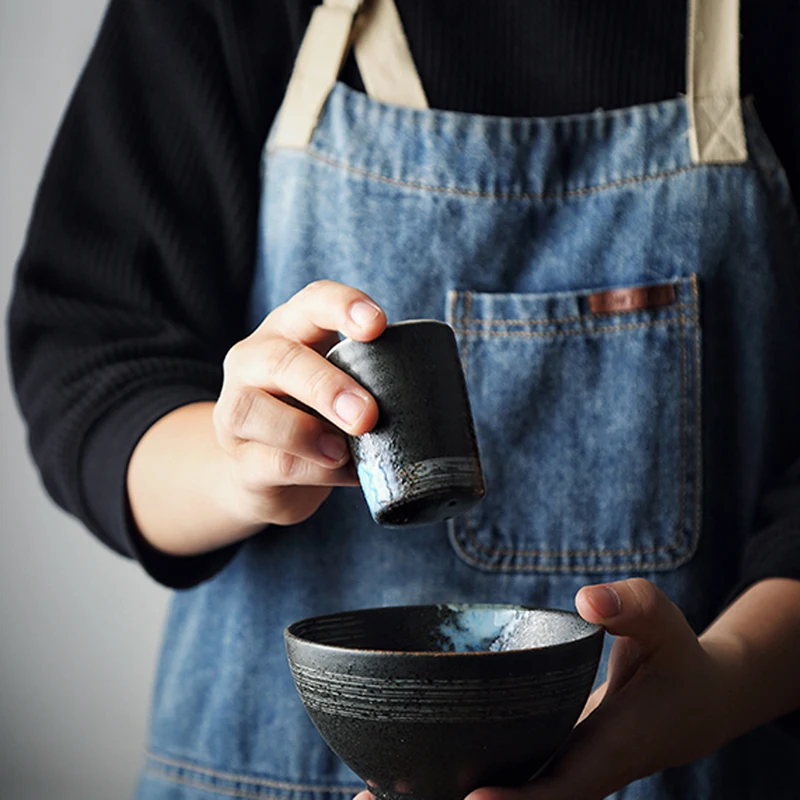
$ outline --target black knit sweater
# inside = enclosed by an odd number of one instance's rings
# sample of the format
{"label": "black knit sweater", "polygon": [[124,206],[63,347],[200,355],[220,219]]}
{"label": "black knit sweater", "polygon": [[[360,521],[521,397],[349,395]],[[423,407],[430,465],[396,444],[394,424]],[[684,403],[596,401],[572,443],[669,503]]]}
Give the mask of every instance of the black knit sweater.
{"label": "black knit sweater", "polygon": [[[246,334],[246,307],[255,259],[260,150],[282,97],[314,0],[112,0],[96,43],[61,126],[40,187],[18,271],[9,318],[10,359],[20,404],[29,426],[31,449],[50,494],[114,550],[140,559],[148,571],[165,584],[181,588],[200,582],[222,566],[234,549],[195,558],[168,558],[147,547],[130,520],[125,491],[127,462],[138,439],[159,417],[183,404],[216,398],[221,382],[221,364],[228,347]],[[685,6],[676,0],[399,0],[398,5],[431,106],[487,114],[542,116],[632,105],[674,97],[685,90]],[[798,195],[800,183],[800,5],[793,0],[749,1],[742,9],[742,92],[754,95],[756,108]],[[800,576],[800,452],[797,465],[765,500],[760,523],[743,563],[742,586],[766,576]],[[362,88],[352,59],[345,65],[342,80]]]}

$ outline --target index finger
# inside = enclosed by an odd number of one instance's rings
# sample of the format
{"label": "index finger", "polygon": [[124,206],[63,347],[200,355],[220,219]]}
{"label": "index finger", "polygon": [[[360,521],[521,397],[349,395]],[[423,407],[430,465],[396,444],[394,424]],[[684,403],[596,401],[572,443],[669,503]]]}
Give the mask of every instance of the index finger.
{"label": "index finger", "polygon": [[380,335],[386,327],[386,315],[379,305],[363,292],[350,286],[327,280],[321,280],[309,284],[282,305],[276,308],[265,320],[261,327],[272,333],[308,345],[336,343],[331,333],[340,332],[350,338],[360,341],[369,341]]}

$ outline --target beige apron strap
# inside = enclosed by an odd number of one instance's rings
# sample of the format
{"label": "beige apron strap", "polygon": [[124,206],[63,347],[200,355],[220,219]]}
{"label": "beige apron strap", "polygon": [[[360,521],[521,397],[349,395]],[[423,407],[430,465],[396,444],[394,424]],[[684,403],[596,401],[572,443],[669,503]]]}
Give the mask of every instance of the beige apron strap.
{"label": "beige apron strap", "polygon": [[[739,0],[689,0],[687,75],[691,154],[694,163],[741,163],[747,158],[739,89]],[[335,83],[350,45],[354,19],[364,0],[325,0],[314,12],[299,52],[279,116],[275,145],[303,149],[307,146],[326,100]],[[411,56],[394,0],[371,0],[356,38],[356,55],[363,80],[369,94],[380,101],[418,108],[427,108],[427,101]]]}
{"label": "beige apron strap", "polygon": [[[324,0],[323,4],[315,8],[295,62],[294,69],[279,114],[274,142],[276,146],[303,149],[308,145],[324,105],[337,79],[353,38],[355,20],[364,0]],[[427,101],[413,61],[394,0],[368,0],[362,19],[360,14],[355,39],[356,57],[365,87],[369,95],[381,101],[417,108],[427,108]]]}
{"label": "beige apron strap", "polygon": [[277,146],[303,149],[307,146],[326,100],[336,81],[349,48],[354,19],[362,4],[362,0],[324,0],[324,4],[315,8],[296,59],[293,72],[279,114],[274,142]]}
{"label": "beige apron strap", "polygon": [[690,142],[692,161],[698,164],[742,163],[747,157],[739,85],[739,0],[690,0],[689,5],[687,61],[687,90],[690,119]]}
{"label": "beige apron strap", "polygon": [[369,0],[360,16],[354,47],[357,63],[368,95],[379,101],[396,105],[420,109],[428,109],[428,102],[417,71],[394,0]]}

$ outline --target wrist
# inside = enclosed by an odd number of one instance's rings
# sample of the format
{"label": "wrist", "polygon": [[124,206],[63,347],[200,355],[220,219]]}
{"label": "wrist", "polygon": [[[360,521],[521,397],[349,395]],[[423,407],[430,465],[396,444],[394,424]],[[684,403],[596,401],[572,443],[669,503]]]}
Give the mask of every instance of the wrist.
{"label": "wrist", "polygon": [[232,461],[217,442],[212,420],[213,403],[200,403],[181,407],[158,421],[139,442],[129,463],[128,476],[128,497],[134,520],[141,534],[152,547],[168,555],[189,556],[210,552],[243,539],[259,530],[264,525],[247,512],[250,508],[235,480]]}
{"label": "wrist", "polygon": [[699,637],[700,644],[705,653],[709,663],[711,672],[711,680],[709,684],[709,707],[708,718],[715,735],[718,740],[712,743],[712,749],[717,749],[753,727],[748,708],[742,701],[749,683],[756,678],[751,672],[751,666],[748,661],[745,642],[735,632],[710,630]]}
{"label": "wrist", "polygon": [[800,671],[800,581],[785,579],[767,579],[755,584],[736,600],[698,639],[713,665],[716,684],[715,690],[720,698],[719,710],[728,740],[800,708],[800,682],[796,679]]}

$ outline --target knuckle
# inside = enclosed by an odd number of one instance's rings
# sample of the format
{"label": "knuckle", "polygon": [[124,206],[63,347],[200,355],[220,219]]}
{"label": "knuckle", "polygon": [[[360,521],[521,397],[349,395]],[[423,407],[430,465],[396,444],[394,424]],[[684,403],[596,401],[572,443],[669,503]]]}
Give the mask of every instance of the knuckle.
{"label": "knuckle", "polygon": [[252,340],[248,337],[247,339],[243,339],[232,346],[225,355],[225,357],[222,362],[222,367],[225,377],[236,379],[237,374],[243,370],[251,356],[252,350]]}
{"label": "knuckle", "polygon": [[629,580],[628,584],[639,611],[642,616],[652,616],[657,612],[661,599],[661,593],[654,584],[643,578],[634,578]]}
{"label": "knuckle", "polygon": [[281,480],[287,482],[297,478],[301,469],[301,462],[300,458],[288,452],[280,450],[276,450],[275,468],[278,475]]}
{"label": "knuckle", "polygon": [[335,285],[333,281],[322,279],[318,279],[307,284],[294,295],[290,302],[291,306],[303,306],[311,304],[318,304],[320,297],[331,291],[331,287]]}
{"label": "knuckle", "polygon": [[284,376],[291,370],[292,366],[301,354],[303,349],[301,345],[288,339],[280,338],[272,340],[267,359],[267,363],[268,369],[271,375],[278,378]]}
{"label": "knuckle", "polygon": [[298,293],[300,296],[309,297],[315,296],[320,293],[323,293],[328,290],[334,285],[333,281],[325,279],[319,279],[309,283]]}
{"label": "knuckle", "polygon": [[315,420],[307,414],[301,413],[287,414],[282,424],[285,436],[286,446],[294,452],[305,450],[315,436],[318,426]]}
{"label": "knuckle", "polygon": [[225,417],[225,408],[226,398],[222,395],[215,405],[212,414],[212,421],[217,439],[227,450],[228,441],[230,434]]}
{"label": "knuckle", "polygon": [[237,373],[246,358],[247,345],[245,339],[233,345],[228,351],[223,361],[223,371],[226,376]]}
{"label": "knuckle", "polygon": [[315,370],[308,376],[306,386],[307,391],[310,397],[315,399],[318,403],[332,400],[338,389],[338,380],[337,375],[334,369],[325,363]]}
{"label": "knuckle", "polygon": [[222,404],[220,419],[223,428],[239,437],[246,432],[252,415],[255,403],[255,393],[243,390],[233,392]]}
{"label": "knuckle", "polygon": [[265,316],[255,333],[260,334],[264,336],[268,336],[274,331],[276,318],[280,318],[281,314],[284,314],[289,302],[287,301],[272,308],[270,312]]}

